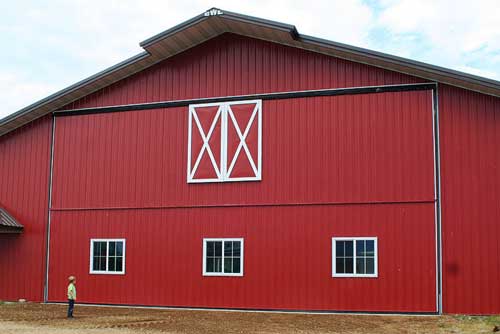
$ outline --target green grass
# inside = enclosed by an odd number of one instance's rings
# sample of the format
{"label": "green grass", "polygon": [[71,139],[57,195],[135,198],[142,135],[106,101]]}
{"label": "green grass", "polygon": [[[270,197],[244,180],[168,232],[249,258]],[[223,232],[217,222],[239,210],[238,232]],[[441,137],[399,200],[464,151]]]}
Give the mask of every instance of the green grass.
{"label": "green grass", "polygon": [[470,322],[468,323],[478,322],[483,323],[489,325],[493,327],[495,326],[499,326],[500,328],[500,315],[488,316],[477,316],[461,315],[457,315],[453,317],[462,322]]}

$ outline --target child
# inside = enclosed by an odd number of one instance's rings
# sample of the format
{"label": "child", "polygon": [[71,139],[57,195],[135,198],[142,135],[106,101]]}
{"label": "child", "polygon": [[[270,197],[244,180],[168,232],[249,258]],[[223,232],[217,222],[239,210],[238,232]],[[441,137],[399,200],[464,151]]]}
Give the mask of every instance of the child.
{"label": "child", "polygon": [[69,276],[71,277],[68,277],[69,282],[70,282],[67,289],[68,301],[68,308],[67,317],[69,318],[73,318],[73,315],[74,303],[76,299],[76,288],[75,283],[76,285],[76,278],[73,276]]}

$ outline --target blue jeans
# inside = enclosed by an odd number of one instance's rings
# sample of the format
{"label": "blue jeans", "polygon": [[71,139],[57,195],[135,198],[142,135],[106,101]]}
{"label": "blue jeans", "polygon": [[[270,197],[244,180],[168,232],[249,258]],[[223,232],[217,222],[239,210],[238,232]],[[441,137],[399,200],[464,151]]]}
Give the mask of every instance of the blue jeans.
{"label": "blue jeans", "polygon": [[75,302],[74,299],[68,299],[68,309],[67,316],[68,318],[72,318],[73,317],[74,303]]}

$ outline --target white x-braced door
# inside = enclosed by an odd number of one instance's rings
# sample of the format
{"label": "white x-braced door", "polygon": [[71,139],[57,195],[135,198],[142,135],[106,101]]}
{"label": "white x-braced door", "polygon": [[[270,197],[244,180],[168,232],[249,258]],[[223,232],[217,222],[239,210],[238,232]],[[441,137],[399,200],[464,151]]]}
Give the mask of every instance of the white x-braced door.
{"label": "white x-braced door", "polygon": [[261,180],[261,152],[262,104],[260,100],[216,103],[189,105],[188,134],[188,155],[187,178],[188,183]]}

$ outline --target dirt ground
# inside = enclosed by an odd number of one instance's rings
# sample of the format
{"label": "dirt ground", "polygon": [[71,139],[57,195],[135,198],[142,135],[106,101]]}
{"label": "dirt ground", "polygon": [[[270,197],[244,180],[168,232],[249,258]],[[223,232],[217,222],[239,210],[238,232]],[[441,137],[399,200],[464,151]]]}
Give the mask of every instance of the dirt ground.
{"label": "dirt ground", "polygon": [[475,333],[492,333],[495,325],[500,326],[500,316],[492,317],[442,316],[398,316],[350,315],[240,312],[176,310],[101,307],[77,305],[75,309],[75,319],[69,320],[65,318],[66,306],[29,303],[0,303],[0,333],[5,334],[15,333],[60,334],[85,334],[118,333],[122,334],[141,333],[304,333]]}

